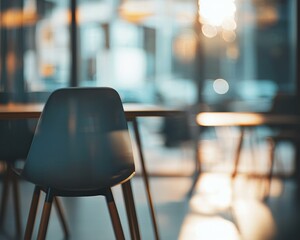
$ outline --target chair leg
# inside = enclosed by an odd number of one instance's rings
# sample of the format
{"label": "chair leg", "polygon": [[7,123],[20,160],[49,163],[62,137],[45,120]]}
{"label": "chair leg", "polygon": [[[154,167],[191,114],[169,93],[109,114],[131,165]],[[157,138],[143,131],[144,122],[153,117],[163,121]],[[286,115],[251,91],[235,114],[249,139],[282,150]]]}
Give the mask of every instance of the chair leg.
{"label": "chair leg", "polygon": [[135,118],[132,119],[132,120],[136,142],[140,160],[142,172],[142,176],[144,181],[147,197],[149,206],[150,214],[154,231],[155,239],[155,240],[159,240],[159,232],[156,220],[155,211],[153,202],[151,194],[150,187],[148,172],[147,171],[145,162],[142,148],[142,144],[139,132],[138,123],[137,119]]}
{"label": "chair leg", "polygon": [[40,188],[37,186],[35,186],[35,187],[31,203],[31,205],[28,217],[25,233],[24,238],[25,240],[29,240],[31,239],[35,221],[38,204],[40,195]]}
{"label": "chair leg", "polygon": [[273,174],[273,169],[275,157],[275,151],[276,143],[271,139],[269,139],[270,147],[269,166],[270,164],[269,168],[269,172],[267,178],[267,189],[265,194],[266,198],[268,198],[270,194],[271,187],[271,183]]}
{"label": "chair leg", "polygon": [[192,185],[189,190],[186,197],[191,198],[194,193],[195,190],[197,185],[199,184],[200,180],[200,176],[202,171],[201,168],[201,156],[199,151],[201,148],[200,143],[197,136],[196,135],[193,139],[193,144],[195,155],[195,169],[193,175],[193,180]]}
{"label": "chair leg", "polygon": [[235,155],[234,163],[234,167],[233,172],[231,178],[232,182],[234,181],[238,172],[239,162],[240,164],[240,158],[242,150],[243,143],[245,131],[245,129],[246,128],[242,127],[240,129],[240,135],[239,137],[238,144]]}
{"label": "chair leg", "polygon": [[122,184],[122,190],[126,208],[128,221],[129,223],[130,229],[131,239],[135,240],[139,240],[141,239],[140,235],[138,222],[136,213],[133,195],[132,191],[131,184],[130,180]]}
{"label": "chair leg", "polygon": [[[4,218],[6,214],[7,203],[8,197],[9,185],[10,179],[10,175],[7,168],[5,171],[4,174],[3,184],[2,195],[1,203],[0,218],[0,227],[2,227],[4,220]],[[7,167],[7,165],[5,166]]]}
{"label": "chair leg", "polygon": [[46,236],[48,226],[49,218],[50,216],[53,199],[54,196],[53,195],[51,188],[49,188],[46,194],[45,200],[42,213],[37,239],[40,240],[44,240]]}
{"label": "chair leg", "polygon": [[13,194],[14,202],[15,214],[16,228],[17,236],[21,236],[22,229],[21,224],[21,218],[19,198],[19,186],[18,177],[13,173],[11,169],[9,169],[11,176],[13,188]]}
{"label": "chair leg", "polygon": [[110,188],[108,188],[105,194],[105,196],[111,219],[115,235],[116,239],[119,240],[125,240],[125,239],[121,223],[117,209],[115,203],[112,193]]}
{"label": "chair leg", "polygon": [[65,237],[66,238],[70,237],[69,236],[69,232],[67,224],[63,210],[63,207],[62,209],[61,204],[58,198],[55,195],[54,199],[54,203],[56,207],[59,217],[61,223],[64,231]]}

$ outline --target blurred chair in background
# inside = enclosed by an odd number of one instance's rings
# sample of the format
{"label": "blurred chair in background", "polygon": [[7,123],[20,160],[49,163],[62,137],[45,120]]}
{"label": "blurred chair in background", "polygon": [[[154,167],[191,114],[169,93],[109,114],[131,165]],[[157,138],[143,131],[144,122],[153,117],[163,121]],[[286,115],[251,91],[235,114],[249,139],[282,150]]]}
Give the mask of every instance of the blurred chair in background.
{"label": "blurred chair in background", "polygon": [[[299,134],[299,129],[295,126],[278,125],[273,128],[275,134],[267,137],[267,141],[269,145],[269,165],[268,182],[268,186],[266,194],[266,197],[268,197],[270,193],[271,184],[271,180],[273,176],[274,165],[276,152],[276,149],[279,144],[283,142],[290,142],[296,147],[300,140]],[[299,97],[295,95],[284,94],[279,92],[274,98],[270,112],[270,113],[274,114],[285,115],[300,115],[300,110]]]}
{"label": "blurred chair in background", "polygon": [[[9,196],[9,187],[12,185],[16,228],[17,235],[20,236],[22,230],[20,205],[19,188],[18,178],[11,170],[11,166],[15,166],[15,164],[26,159],[32,140],[37,122],[37,120],[27,120],[20,119],[16,120],[0,120],[0,162],[2,162],[3,172],[3,184],[1,200],[0,219],[0,227],[3,227],[5,218]],[[24,99],[20,102],[44,102],[48,95],[48,93],[30,94],[28,93]],[[15,100],[10,101],[10,96],[6,93],[0,93],[0,103],[14,102]],[[56,206],[57,206],[62,222],[64,225],[65,231],[67,231],[61,208],[58,201]]]}
{"label": "blurred chair in background", "polygon": [[[14,165],[17,160],[25,159],[27,155],[33,136],[33,132],[29,128],[28,122],[25,120],[0,120],[0,161],[2,162],[3,172],[3,186],[1,199],[0,220],[0,226],[3,226],[6,213],[8,197],[9,189],[9,185],[12,184],[13,188],[13,198],[15,211],[16,231],[19,236],[21,232],[21,222],[19,202],[19,189],[17,178],[11,171],[10,167],[7,165]],[[8,103],[10,96],[6,93],[0,93],[0,103]]]}
{"label": "blurred chair in background", "polygon": [[12,184],[13,190],[13,198],[14,202],[15,214],[16,226],[17,234],[21,234],[21,221],[19,203],[19,197],[18,182],[17,178],[11,171],[9,165],[14,165],[17,160],[25,159],[27,155],[31,142],[33,134],[29,129],[27,122],[24,120],[0,120],[0,161],[3,162],[3,186],[1,199],[0,220],[0,226],[3,227],[4,220],[6,213],[8,197],[9,189],[9,185]]}

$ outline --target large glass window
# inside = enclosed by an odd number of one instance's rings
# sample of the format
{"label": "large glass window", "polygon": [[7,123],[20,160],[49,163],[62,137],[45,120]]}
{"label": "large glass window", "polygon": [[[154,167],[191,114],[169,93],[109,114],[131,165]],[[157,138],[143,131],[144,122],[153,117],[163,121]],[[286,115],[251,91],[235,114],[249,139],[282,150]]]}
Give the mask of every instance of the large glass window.
{"label": "large glass window", "polygon": [[[262,111],[269,109],[272,97],[278,92],[294,93],[296,82],[295,66],[296,62],[296,0],[225,0],[221,1],[209,0],[121,0],[79,0],[77,4],[77,14],[78,86],[111,86],[119,90],[124,101],[149,102],[159,102],[170,105],[190,105],[200,101],[213,109],[247,110]],[[57,88],[70,85],[71,54],[70,47],[70,0],[15,0],[13,1],[1,1],[1,16],[0,20],[1,32],[1,76],[0,83],[1,91],[14,92],[18,95],[25,91],[52,91]]]}

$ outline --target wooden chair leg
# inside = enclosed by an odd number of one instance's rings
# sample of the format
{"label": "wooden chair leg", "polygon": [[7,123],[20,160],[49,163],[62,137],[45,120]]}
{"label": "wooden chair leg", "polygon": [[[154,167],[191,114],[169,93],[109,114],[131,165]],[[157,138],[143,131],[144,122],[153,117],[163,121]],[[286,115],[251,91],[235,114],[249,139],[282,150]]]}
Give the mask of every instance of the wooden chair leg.
{"label": "wooden chair leg", "polygon": [[31,205],[28,217],[25,233],[24,239],[26,240],[30,240],[31,238],[34,226],[38,204],[40,195],[40,188],[36,186],[35,187],[31,203]]}
{"label": "wooden chair leg", "polygon": [[128,221],[129,223],[131,238],[131,239],[135,240],[139,240],[141,239],[140,235],[138,222],[136,213],[133,195],[132,191],[131,184],[130,180],[122,184],[122,190],[126,208]]}
{"label": "wooden chair leg", "polygon": [[119,240],[125,240],[125,239],[121,223],[117,209],[115,203],[112,193],[110,188],[108,188],[106,193],[105,196],[111,219],[115,235],[116,239]]}
{"label": "wooden chair leg", "polygon": [[270,195],[271,188],[271,184],[273,173],[274,160],[275,156],[275,150],[276,144],[272,139],[268,139],[270,147],[269,164],[269,172],[267,178],[267,187],[265,195],[266,197],[264,198],[268,198]]}
{"label": "wooden chair leg", "polygon": [[240,130],[240,134],[238,142],[238,144],[235,155],[234,163],[234,167],[231,179],[232,179],[232,183],[234,181],[238,172],[239,162],[240,164],[240,158],[242,150],[243,141],[244,141],[245,128],[243,127],[241,127]]}
{"label": "wooden chair leg", "polygon": [[66,238],[70,237],[69,236],[69,232],[67,224],[65,217],[65,215],[63,211],[63,207],[62,209],[61,204],[58,198],[55,195],[54,199],[54,203],[56,207],[59,217],[61,223],[64,231],[65,237]]}
{"label": "wooden chair leg", "polygon": [[10,179],[10,175],[7,169],[6,169],[4,173],[3,183],[2,196],[1,202],[0,217],[0,227],[2,227],[6,213],[7,203],[8,197],[9,185]]}
{"label": "wooden chair leg", "polygon": [[53,194],[50,188],[49,188],[46,194],[45,200],[42,213],[37,239],[40,240],[44,240],[46,236],[48,225],[53,199]]}
{"label": "wooden chair leg", "polygon": [[191,186],[187,194],[187,197],[190,198],[191,198],[194,193],[195,190],[197,185],[199,184],[200,180],[200,176],[202,171],[201,168],[201,156],[199,151],[201,148],[200,143],[201,145],[201,140],[199,143],[198,137],[198,133],[196,137],[195,135],[193,138],[193,144],[195,155],[195,168],[192,179],[193,179],[192,185]]}
{"label": "wooden chair leg", "polygon": [[136,142],[140,160],[142,172],[142,176],[144,181],[146,192],[147,197],[149,206],[150,214],[154,231],[155,239],[155,240],[159,240],[159,232],[156,220],[155,211],[153,202],[151,194],[150,187],[148,172],[147,171],[143,153],[142,146],[142,142],[140,136],[138,125],[138,122],[136,118],[133,118],[132,120]]}
{"label": "wooden chair leg", "polygon": [[21,216],[20,209],[19,186],[18,177],[13,173],[11,169],[9,169],[11,176],[13,188],[13,194],[14,202],[15,214],[16,228],[17,236],[21,236],[22,229],[21,224]]}

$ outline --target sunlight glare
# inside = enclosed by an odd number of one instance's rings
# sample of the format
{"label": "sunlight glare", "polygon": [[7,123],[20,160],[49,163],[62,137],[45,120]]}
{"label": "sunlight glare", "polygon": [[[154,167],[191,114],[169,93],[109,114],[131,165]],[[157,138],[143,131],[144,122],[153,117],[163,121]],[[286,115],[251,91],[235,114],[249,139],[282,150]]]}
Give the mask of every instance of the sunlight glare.
{"label": "sunlight glare", "polygon": [[187,240],[185,239],[192,240],[204,239],[219,240],[219,239],[226,240],[238,240],[239,238],[238,230],[233,223],[220,217],[207,217],[196,214],[189,214],[185,220],[184,219],[182,230],[181,228],[180,234],[178,239],[181,240]]}
{"label": "sunlight glare", "polygon": [[223,1],[217,0],[199,0],[199,16],[201,17],[201,21],[202,23],[206,23],[215,26],[221,26],[225,20],[229,19],[233,19],[236,11],[236,7],[234,1],[235,0],[221,0]]}
{"label": "sunlight glare", "polygon": [[[259,201],[255,200],[236,200],[234,207],[234,211],[238,214],[236,214],[240,229],[244,236],[248,236],[248,239],[274,239],[276,231],[276,224],[273,217],[270,209],[266,205]],[[249,221],[249,219],[255,219],[255,221]]]}
{"label": "sunlight glare", "polygon": [[236,6],[234,0],[198,0],[199,10],[198,9],[199,15],[199,21],[203,24],[202,32],[206,37],[211,38],[215,37],[218,33],[218,31],[223,32],[223,39],[228,42],[231,42],[235,40],[235,35],[234,31],[236,30],[237,26],[235,19]]}

